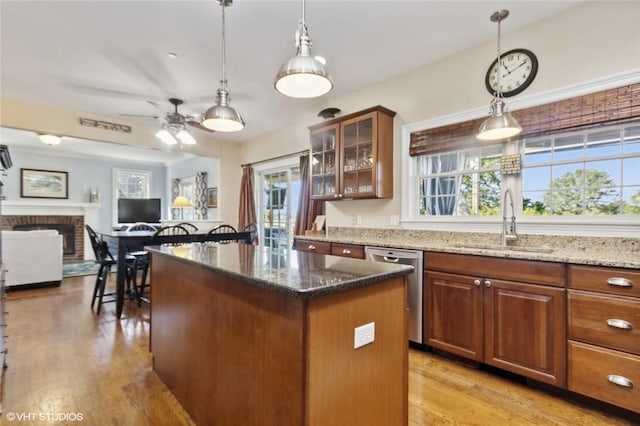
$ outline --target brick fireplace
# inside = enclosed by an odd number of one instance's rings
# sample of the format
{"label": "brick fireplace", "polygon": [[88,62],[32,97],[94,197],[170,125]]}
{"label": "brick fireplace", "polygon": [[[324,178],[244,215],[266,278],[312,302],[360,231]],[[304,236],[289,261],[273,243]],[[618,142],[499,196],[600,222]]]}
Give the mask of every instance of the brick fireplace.
{"label": "brick fireplace", "polygon": [[84,216],[80,215],[7,215],[2,217],[2,230],[54,229],[57,230],[63,237],[63,263],[74,263],[84,260]]}

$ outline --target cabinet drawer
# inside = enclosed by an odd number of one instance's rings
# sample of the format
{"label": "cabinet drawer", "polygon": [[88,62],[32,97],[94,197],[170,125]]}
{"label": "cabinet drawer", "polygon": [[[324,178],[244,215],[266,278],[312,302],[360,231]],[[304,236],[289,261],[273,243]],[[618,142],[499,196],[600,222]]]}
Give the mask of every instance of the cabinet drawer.
{"label": "cabinet drawer", "polygon": [[336,243],[332,243],[331,248],[331,254],[339,256],[361,259],[365,258],[364,250],[364,246],[360,245],[344,244]]}
{"label": "cabinet drawer", "polygon": [[329,242],[320,241],[302,240],[296,239],[296,243],[295,246],[296,250],[302,251],[313,252],[321,254],[331,254],[331,243]]}
{"label": "cabinet drawer", "polygon": [[569,364],[568,385],[569,390],[583,394],[636,412],[640,412],[640,357],[591,345],[569,341],[568,360]]}
{"label": "cabinet drawer", "polygon": [[592,343],[612,348],[631,352],[640,355],[640,300],[636,299],[585,292],[573,290],[569,290],[568,297],[568,324],[569,338]]}
{"label": "cabinet drawer", "polygon": [[602,292],[612,294],[640,297],[640,272],[636,272],[628,269],[595,267],[575,265],[569,265],[568,284],[570,288]]}

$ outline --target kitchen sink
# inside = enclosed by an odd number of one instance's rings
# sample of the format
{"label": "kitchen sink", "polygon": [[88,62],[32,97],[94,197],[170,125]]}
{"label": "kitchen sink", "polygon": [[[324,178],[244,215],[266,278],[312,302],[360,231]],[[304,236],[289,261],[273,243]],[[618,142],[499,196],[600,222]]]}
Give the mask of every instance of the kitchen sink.
{"label": "kitchen sink", "polygon": [[536,253],[549,253],[553,252],[553,248],[541,246],[505,246],[497,244],[480,244],[469,243],[465,244],[457,244],[453,247],[464,249],[480,249],[484,250],[507,251],[514,251]]}

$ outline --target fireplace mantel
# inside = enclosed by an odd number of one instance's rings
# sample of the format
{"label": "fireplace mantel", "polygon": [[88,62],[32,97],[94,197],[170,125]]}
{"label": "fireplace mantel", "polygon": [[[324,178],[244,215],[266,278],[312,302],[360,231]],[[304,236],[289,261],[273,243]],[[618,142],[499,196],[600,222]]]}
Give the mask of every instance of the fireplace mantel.
{"label": "fireplace mantel", "polygon": [[[58,215],[63,216],[84,216],[84,223],[96,229],[98,218],[98,210],[102,204],[97,203],[80,202],[56,199],[21,199],[19,200],[2,200],[2,216],[24,216],[24,215],[37,216]],[[90,242],[85,232],[84,245],[84,259],[93,259],[93,254]]]}

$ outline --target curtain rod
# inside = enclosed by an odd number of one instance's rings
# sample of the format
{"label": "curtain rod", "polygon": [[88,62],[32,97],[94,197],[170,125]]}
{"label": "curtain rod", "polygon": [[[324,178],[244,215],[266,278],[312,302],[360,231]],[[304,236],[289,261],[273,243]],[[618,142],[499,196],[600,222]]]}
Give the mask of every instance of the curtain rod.
{"label": "curtain rod", "polygon": [[282,159],[303,154],[307,154],[309,153],[309,149],[305,149],[300,151],[271,158],[257,161],[255,162],[242,164],[241,167],[252,166],[263,163]]}

